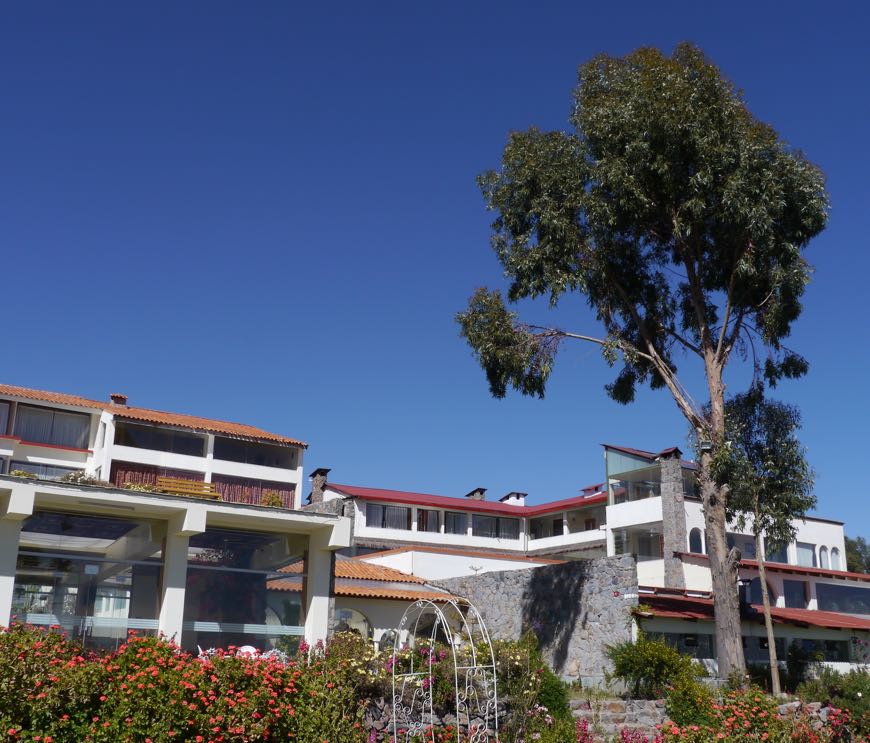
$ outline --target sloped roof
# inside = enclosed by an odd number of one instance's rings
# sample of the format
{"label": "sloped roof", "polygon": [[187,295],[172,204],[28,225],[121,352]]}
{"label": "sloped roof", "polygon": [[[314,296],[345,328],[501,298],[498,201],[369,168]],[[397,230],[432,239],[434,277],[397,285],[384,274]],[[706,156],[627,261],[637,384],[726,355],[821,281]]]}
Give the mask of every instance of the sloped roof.
{"label": "sloped roof", "polygon": [[0,384],[0,394],[36,401],[87,408],[97,411],[108,411],[118,418],[172,426],[254,440],[260,440],[291,446],[307,447],[306,443],[300,440],[272,433],[249,425],[206,418],[180,413],[174,413],[93,400],[79,396],[62,393],[38,390],[10,385]]}
{"label": "sloped roof", "polygon": [[324,488],[344,495],[361,499],[442,508],[453,510],[493,513],[519,517],[527,517],[557,511],[606,503],[607,497],[606,493],[598,493],[591,495],[582,495],[532,506],[514,506],[498,502],[470,499],[462,497],[436,495],[413,492],[328,483]]}
{"label": "sloped roof", "polygon": [[[713,599],[673,594],[667,595],[656,594],[652,595],[641,594],[640,603],[649,607],[649,616],[706,621],[713,621]],[[782,624],[794,624],[833,629],[853,629],[870,631],[870,618],[861,618],[850,615],[827,611],[791,608],[771,607],[771,616],[774,622]],[[750,607],[760,620],[763,615],[761,605],[751,605]]]}

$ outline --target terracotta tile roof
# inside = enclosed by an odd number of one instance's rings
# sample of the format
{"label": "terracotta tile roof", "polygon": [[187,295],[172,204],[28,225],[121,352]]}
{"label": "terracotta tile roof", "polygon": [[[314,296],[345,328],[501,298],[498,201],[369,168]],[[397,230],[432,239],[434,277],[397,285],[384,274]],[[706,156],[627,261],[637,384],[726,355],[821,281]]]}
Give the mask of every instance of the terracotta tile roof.
{"label": "terracotta tile roof", "polygon": [[[647,595],[641,594],[640,603],[650,608],[648,615],[660,617],[708,621],[713,621],[713,599],[680,595]],[[771,616],[774,622],[782,624],[795,624],[834,629],[854,629],[870,631],[870,618],[861,618],[850,615],[826,611],[790,608],[771,607]],[[744,619],[762,618],[763,614],[761,605],[751,605],[752,614]]]}
{"label": "terracotta tile roof", "polygon": [[[335,578],[369,580],[391,582],[405,582],[419,584],[425,584],[425,580],[417,576],[411,575],[389,567],[362,562],[352,559],[337,559],[335,565]],[[279,572],[291,574],[301,574],[303,570],[303,564],[301,560],[280,569]]]}
{"label": "terracotta tile roof", "polygon": [[408,545],[402,547],[359,555],[350,559],[357,561],[366,561],[372,558],[381,557],[385,555],[399,554],[414,551],[435,554],[442,554],[480,558],[517,561],[538,564],[561,564],[566,561],[557,559],[528,557],[524,555],[496,552],[487,552],[421,545]]}
{"label": "terracotta tile roof", "polygon": [[498,502],[475,500],[462,497],[434,495],[407,491],[402,491],[329,483],[324,488],[344,495],[362,499],[443,508],[449,510],[496,513],[500,515],[527,517],[557,511],[606,503],[607,497],[606,493],[598,493],[591,495],[582,495],[532,506],[513,506]]}
{"label": "terracotta tile roof", "polygon": [[[809,575],[827,578],[838,578],[860,582],[870,582],[870,574],[821,568],[816,568],[792,565],[783,563],[765,562],[765,569],[772,572],[800,575]],[[709,556],[704,554],[675,551],[674,555],[682,558],[690,558],[705,561],[709,561]],[[742,559],[740,563],[741,568],[758,569],[758,564],[757,560]]]}
{"label": "terracotta tile roof", "polygon": [[92,409],[96,411],[103,410],[111,412],[115,417],[190,429],[212,433],[225,434],[231,436],[295,446],[307,447],[306,443],[299,440],[271,433],[252,426],[178,413],[173,413],[98,401],[74,395],[32,389],[10,385],[0,384],[0,394],[31,400]]}

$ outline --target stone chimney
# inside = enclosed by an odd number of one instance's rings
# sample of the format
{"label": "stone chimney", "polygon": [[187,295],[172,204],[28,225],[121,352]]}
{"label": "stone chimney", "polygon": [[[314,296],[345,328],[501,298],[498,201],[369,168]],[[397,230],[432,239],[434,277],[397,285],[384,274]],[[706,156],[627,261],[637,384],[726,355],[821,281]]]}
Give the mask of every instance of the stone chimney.
{"label": "stone chimney", "polygon": [[465,497],[471,500],[475,500],[480,501],[485,500],[486,488],[479,487],[474,489],[465,495]]}
{"label": "stone chimney", "polygon": [[499,499],[500,502],[512,506],[525,506],[525,500],[528,494],[522,492],[512,491]]}
{"label": "stone chimney", "polygon": [[128,397],[127,395],[120,393],[110,393],[110,399],[113,405],[125,406],[127,405]]}
{"label": "stone chimney", "polygon": [[685,588],[685,580],[682,559],[673,553],[678,552],[685,552],[687,548],[687,531],[682,472],[681,451],[675,447],[660,453],[658,459],[660,467],[663,526],[663,547],[665,587],[677,589]]}
{"label": "stone chimney", "polygon": [[312,488],[309,500],[310,504],[323,503],[324,489],[327,484],[328,473],[332,470],[328,468],[317,468],[311,473],[310,478]]}

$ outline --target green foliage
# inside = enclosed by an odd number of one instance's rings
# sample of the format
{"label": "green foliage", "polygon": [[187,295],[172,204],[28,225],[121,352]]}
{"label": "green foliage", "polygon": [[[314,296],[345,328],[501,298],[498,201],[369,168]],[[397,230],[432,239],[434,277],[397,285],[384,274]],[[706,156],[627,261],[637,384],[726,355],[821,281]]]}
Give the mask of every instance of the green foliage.
{"label": "green foliage", "polygon": [[668,688],[681,679],[701,677],[705,674],[703,667],[692,658],[682,654],[661,640],[649,638],[642,633],[634,643],[629,641],[607,647],[607,654],[614,666],[611,678],[617,679],[625,684],[629,697],[649,699],[661,697]]}
{"label": "green foliage", "polygon": [[713,724],[714,720],[712,715],[713,705],[716,700],[715,696],[710,687],[689,674],[684,674],[674,679],[665,696],[668,718],[679,726]]}
{"label": "green foliage", "polygon": [[537,699],[537,703],[546,708],[554,718],[564,718],[570,716],[570,710],[567,685],[558,678],[548,666],[544,665],[541,673]]}
{"label": "green foliage", "polygon": [[845,536],[846,560],[846,569],[853,572],[870,573],[870,544],[862,537],[852,538]]}
{"label": "green foliage", "polygon": [[804,681],[797,689],[797,693],[804,702],[828,702],[836,708],[845,710],[849,713],[853,730],[860,735],[870,737],[870,674],[865,670],[852,670],[844,675],[826,667],[821,667],[814,678]]}
{"label": "green foliage", "polygon": [[98,478],[85,472],[84,470],[77,470],[64,474],[60,479],[61,482],[83,485],[106,487],[115,487],[112,483]]}
{"label": "green foliage", "polygon": [[15,469],[7,473],[11,476],[24,478],[31,479],[38,479],[38,476],[36,474],[23,470],[19,469]]}
{"label": "green foliage", "polygon": [[284,504],[283,501],[278,493],[274,491],[267,491],[261,495],[260,505],[276,508],[283,508]]}
{"label": "green foliage", "polygon": [[767,399],[761,384],[754,384],[747,393],[737,395],[726,403],[726,446],[717,449],[710,472],[719,484],[729,484],[728,515],[742,531],[750,523],[753,534],[764,533],[769,552],[789,543],[795,538],[794,520],[802,518],[817,502],[812,490],[813,474],[806,458],[806,453],[797,435],[801,425],[800,413],[796,407]]}
{"label": "green foliage", "polygon": [[[696,47],[682,43],[670,57],[653,48],[642,48],[622,58],[600,55],[581,66],[569,133],[531,129],[510,135],[499,170],[485,173],[478,179],[489,209],[496,211],[491,244],[510,281],[507,298],[511,302],[545,295],[553,305],[567,292],[582,293],[604,327],[603,349],[611,364],[622,353],[623,365],[607,392],[619,402],[630,402],[639,382],[660,388],[675,369],[675,348],[703,355],[704,350],[715,350],[722,365],[744,335],[770,351],[763,372],[768,382],[805,373],[806,361],[780,344],[801,312],[801,298],[811,272],[800,251],[826,226],[827,202],[822,173],[750,113],[739,91]],[[526,394],[542,394],[559,338],[569,337],[555,330],[537,332],[505,309],[500,294],[479,289],[459,319],[462,331],[484,368],[494,394],[503,395],[507,384]]]}

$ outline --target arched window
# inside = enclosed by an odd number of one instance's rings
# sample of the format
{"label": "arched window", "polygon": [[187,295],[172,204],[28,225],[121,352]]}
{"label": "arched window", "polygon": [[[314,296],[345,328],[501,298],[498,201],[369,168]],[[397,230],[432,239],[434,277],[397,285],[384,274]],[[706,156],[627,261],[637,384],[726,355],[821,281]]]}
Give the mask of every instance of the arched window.
{"label": "arched window", "polygon": [[702,533],[700,529],[696,527],[691,530],[689,536],[689,552],[696,554],[703,554],[704,552],[703,546]]}
{"label": "arched window", "polygon": [[829,569],[829,563],[828,550],[826,546],[822,546],[819,551],[820,561],[820,567],[823,569]]}
{"label": "arched window", "polygon": [[[750,582],[748,593],[748,603],[759,605],[763,603],[761,591],[761,584],[760,579],[757,577]],[[768,597],[771,605],[775,605],[776,601],[776,595],[768,583]]]}
{"label": "arched window", "polygon": [[831,549],[831,569],[836,570],[842,570],[840,559],[840,553],[837,547]]}
{"label": "arched window", "polygon": [[367,639],[372,638],[372,627],[365,615],[355,609],[345,608],[336,609],[336,619],[335,632],[354,632]]}

